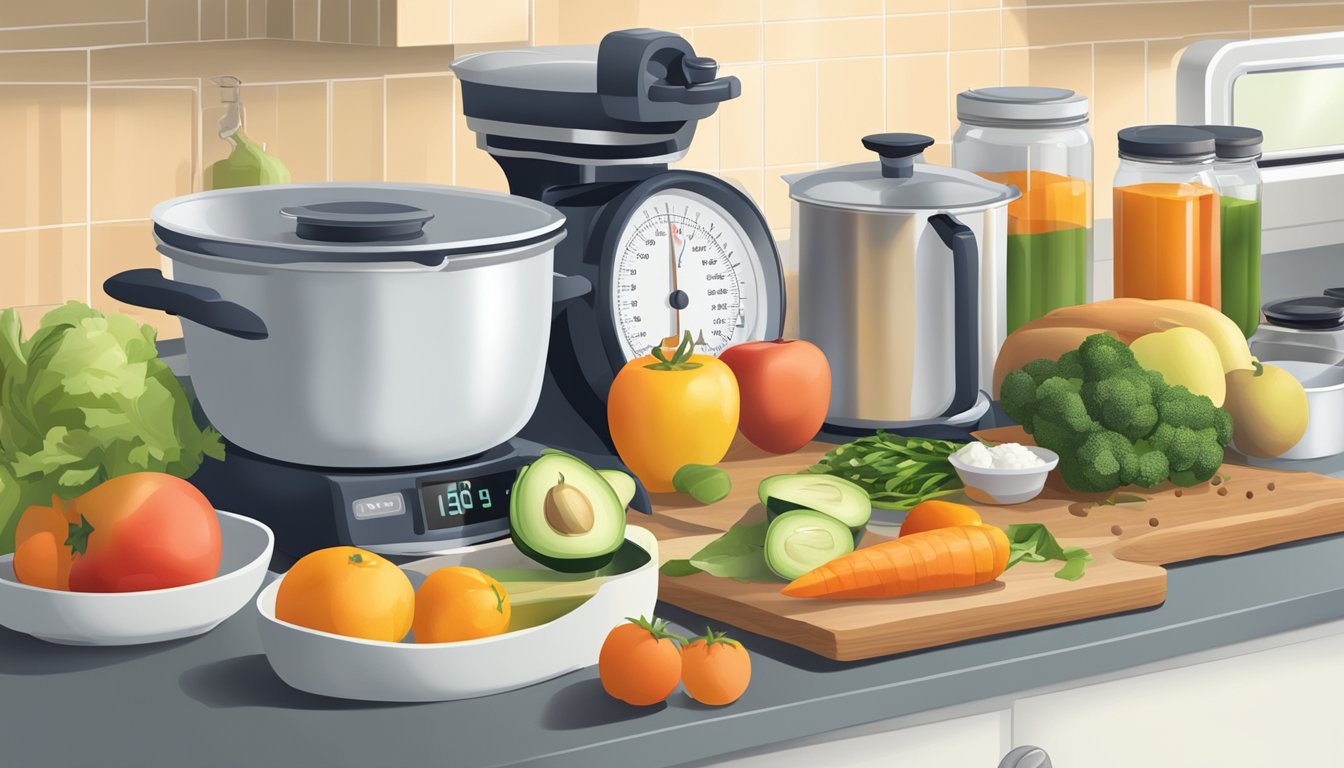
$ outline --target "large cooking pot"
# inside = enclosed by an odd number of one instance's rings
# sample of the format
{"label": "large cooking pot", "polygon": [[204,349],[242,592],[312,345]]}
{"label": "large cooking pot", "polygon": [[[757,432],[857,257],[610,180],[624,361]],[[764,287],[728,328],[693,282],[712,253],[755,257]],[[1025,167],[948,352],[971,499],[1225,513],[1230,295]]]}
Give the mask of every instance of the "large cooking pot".
{"label": "large cooking pot", "polygon": [[113,275],[103,286],[112,298],[181,316],[193,385],[207,418],[231,442],[257,454],[298,464],[339,468],[403,467],[448,461],[479,453],[516,435],[534,412],[542,384],[553,304],[588,292],[588,280],[553,274],[553,248],[565,236],[563,215],[549,206],[515,196],[460,188],[413,185],[328,183],[245,188],[201,193],[163,202],[152,211],[158,250],[173,261],[173,280],[150,268]]}
{"label": "large cooking pot", "polygon": [[891,133],[864,137],[864,146],[880,155],[880,163],[861,163],[784,177],[796,202],[793,229],[799,260],[800,335],[823,349],[833,371],[828,426],[862,430],[976,421],[987,408],[994,360],[1005,336],[1005,292],[1007,205],[1020,195],[1014,187],[997,184],[968,172],[918,162],[933,139],[917,134]]}

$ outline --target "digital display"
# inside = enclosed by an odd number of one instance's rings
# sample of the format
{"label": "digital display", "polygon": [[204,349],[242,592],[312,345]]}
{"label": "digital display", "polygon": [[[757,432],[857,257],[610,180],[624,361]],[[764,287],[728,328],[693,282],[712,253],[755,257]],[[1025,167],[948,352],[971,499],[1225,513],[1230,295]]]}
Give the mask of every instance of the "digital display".
{"label": "digital display", "polygon": [[440,530],[498,518],[508,515],[510,492],[517,475],[517,470],[510,470],[483,477],[443,482],[423,483],[420,487],[421,505],[427,529]]}

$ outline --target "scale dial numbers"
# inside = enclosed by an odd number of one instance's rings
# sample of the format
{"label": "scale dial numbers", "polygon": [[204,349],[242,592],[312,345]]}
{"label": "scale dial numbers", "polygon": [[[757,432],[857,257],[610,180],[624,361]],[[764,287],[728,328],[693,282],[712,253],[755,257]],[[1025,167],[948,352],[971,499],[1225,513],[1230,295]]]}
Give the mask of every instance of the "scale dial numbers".
{"label": "scale dial numbers", "polygon": [[670,337],[681,337],[687,330],[698,343],[696,353],[717,355],[731,345],[759,338],[765,325],[764,284],[759,258],[739,224],[719,204],[695,192],[671,188],[648,197],[628,219],[618,239],[614,263],[612,307],[616,330],[625,360],[641,357]]}

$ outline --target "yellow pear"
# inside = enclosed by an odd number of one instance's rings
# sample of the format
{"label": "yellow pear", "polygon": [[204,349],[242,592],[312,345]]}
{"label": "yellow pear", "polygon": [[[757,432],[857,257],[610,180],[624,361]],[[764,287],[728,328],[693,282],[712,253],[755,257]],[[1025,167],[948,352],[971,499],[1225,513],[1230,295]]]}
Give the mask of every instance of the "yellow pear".
{"label": "yellow pear", "polygon": [[1226,381],[1221,357],[1213,342],[1201,331],[1187,327],[1178,327],[1142,336],[1131,343],[1130,347],[1137,361],[1143,368],[1160,372],[1168,385],[1183,385],[1194,394],[1208,396],[1215,406],[1222,407],[1226,397]]}
{"label": "yellow pear", "polygon": [[1302,384],[1288,372],[1278,367],[1255,362],[1253,370],[1236,370],[1227,374],[1227,397],[1226,408],[1233,420],[1233,444],[1237,450],[1249,456],[1271,458],[1285,453],[1300,441],[1308,425],[1309,403]]}

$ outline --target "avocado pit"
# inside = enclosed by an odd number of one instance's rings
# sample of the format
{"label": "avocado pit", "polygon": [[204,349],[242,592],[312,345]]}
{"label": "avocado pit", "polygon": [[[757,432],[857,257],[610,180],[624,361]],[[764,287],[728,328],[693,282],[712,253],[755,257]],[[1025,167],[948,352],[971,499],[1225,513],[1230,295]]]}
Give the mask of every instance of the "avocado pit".
{"label": "avocado pit", "polygon": [[575,486],[565,483],[563,475],[559,475],[559,481],[547,492],[544,502],[544,519],[552,530],[564,536],[580,536],[592,530],[595,520],[594,510],[591,502],[585,494]]}

